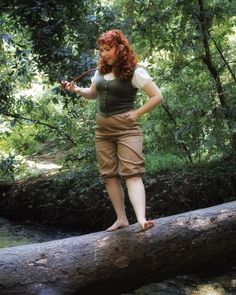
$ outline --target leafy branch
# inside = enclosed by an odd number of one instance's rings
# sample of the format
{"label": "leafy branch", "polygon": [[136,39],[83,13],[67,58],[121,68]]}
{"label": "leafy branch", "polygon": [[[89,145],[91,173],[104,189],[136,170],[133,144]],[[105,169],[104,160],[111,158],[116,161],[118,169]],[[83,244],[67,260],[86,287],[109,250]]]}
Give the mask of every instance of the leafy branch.
{"label": "leafy branch", "polygon": [[24,121],[29,121],[37,125],[41,125],[46,127],[55,131],[60,135],[70,142],[75,146],[77,145],[73,138],[64,132],[60,130],[61,129],[48,123],[33,119],[22,116],[22,115],[5,112],[6,113],[2,113],[2,115],[19,120]]}

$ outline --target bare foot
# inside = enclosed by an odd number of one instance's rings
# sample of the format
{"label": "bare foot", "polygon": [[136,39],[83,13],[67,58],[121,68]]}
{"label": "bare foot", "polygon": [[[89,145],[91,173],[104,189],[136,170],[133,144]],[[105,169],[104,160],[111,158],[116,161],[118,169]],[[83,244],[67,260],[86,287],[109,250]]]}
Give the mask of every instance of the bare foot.
{"label": "bare foot", "polygon": [[129,226],[129,222],[127,221],[121,221],[117,220],[112,226],[105,230],[108,231],[114,231],[120,228],[127,227]]}
{"label": "bare foot", "polygon": [[152,221],[145,221],[144,223],[140,224],[139,224],[142,230],[142,231],[146,231],[146,230],[150,229],[155,226],[155,223]]}

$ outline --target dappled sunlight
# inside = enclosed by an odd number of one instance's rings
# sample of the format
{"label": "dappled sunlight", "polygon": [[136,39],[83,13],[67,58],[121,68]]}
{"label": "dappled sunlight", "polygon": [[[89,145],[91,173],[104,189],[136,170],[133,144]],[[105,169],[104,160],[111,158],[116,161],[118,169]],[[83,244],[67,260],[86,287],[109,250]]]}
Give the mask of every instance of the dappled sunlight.
{"label": "dappled sunlight", "polygon": [[208,218],[201,219],[199,218],[194,218],[191,223],[190,226],[190,228],[200,228],[198,227],[203,228],[208,227],[211,222],[212,221]]}
{"label": "dappled sunlight", "polygon": [[97,241],[98,243],[98,247],[103,247],[110,243],[109,238],[111,237],[106,237],[102,239],[98,239]]}
{"label": "dappled sunlight", "polygon": [[204,228],[209,226],[212,222],[209,218],[191,218],[188,222],[187,224],[185,220],[183,220],[180,218],[181,219],[177,219],[175,224],[178,226],[185,226],[187,225],[188,227],[190,229]]}
{"label": "dappled sunlight", "polygon": [[217,284],[201,284],[197,286],[195,290],[192,291],[188,294],[193,295],[225,295],[227,294],[224,288]]}
{"label": "dappled sunlight", "polygon": [[32,83],[30,88],[21,90],[19,91],[18,89],[16,96],[19,100],[21,97],[21,96],[25,96],[30,97],[36,100],[37,100],[38,97],[43,95],[44,91],[44,86],[41,81],[40,85],[39,83]]}
{"label": "dappled sunlight", "polygon": [[37,162],[30,160],[26,160],[26,163],[28,167],[32,170],[32,169],[41,172],[45,172],[54,170],[58,170],[58,169],[62,168],[62,165],[60,165],[53,163],[44,161],[42,162]]}

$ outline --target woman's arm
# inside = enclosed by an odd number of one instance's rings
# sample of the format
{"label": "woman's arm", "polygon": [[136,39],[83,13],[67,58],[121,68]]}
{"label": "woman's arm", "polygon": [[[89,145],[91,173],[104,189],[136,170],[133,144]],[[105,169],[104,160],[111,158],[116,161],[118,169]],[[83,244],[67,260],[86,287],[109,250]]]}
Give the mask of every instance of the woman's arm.
{"label": "woman's arm", "polygon": [[153,108],[159,104],[160,104],[163,99],[161,92],[157,85],[152,81],[150,81],[144,86],[143,90],[147,95],[149,98],[149,99],[144,105],[133,111],[129,112],[129,116],[134,119],[136,119],[140,118],[143,114],[148,112],[152,110]]}

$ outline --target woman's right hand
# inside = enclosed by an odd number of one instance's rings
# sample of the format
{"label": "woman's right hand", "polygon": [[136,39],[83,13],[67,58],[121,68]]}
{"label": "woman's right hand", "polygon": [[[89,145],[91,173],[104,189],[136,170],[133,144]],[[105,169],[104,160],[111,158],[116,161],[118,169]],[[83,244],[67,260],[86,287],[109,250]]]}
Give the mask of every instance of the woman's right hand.
{"label": "woman's right hand", "polygon": [[61,89],[64,90],[71,92],[75,92],[75,83],[73,81],[71,82],[64,80],[66,81],[61,81]]}

